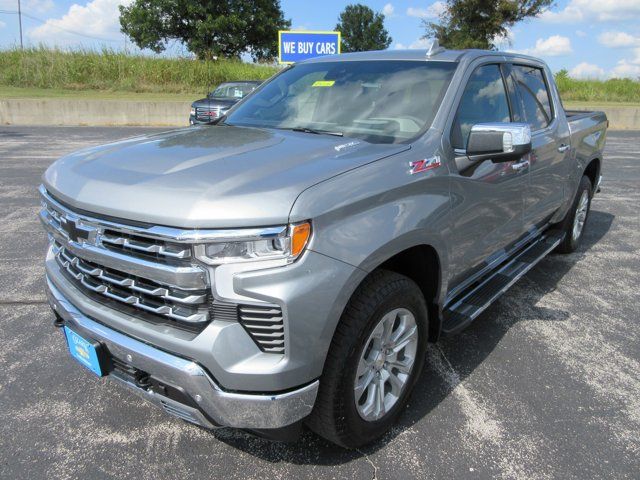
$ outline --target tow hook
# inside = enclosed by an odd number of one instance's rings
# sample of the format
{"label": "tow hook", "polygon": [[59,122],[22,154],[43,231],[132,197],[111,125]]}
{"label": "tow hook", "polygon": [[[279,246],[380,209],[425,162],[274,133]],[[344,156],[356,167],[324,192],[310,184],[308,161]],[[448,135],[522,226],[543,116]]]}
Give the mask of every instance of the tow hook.
{"label": "tow hook", "polygon": [[58,328],[62,328],[64,325],[64,321],[56,312],[55,318],[53,322],[54,327]]}

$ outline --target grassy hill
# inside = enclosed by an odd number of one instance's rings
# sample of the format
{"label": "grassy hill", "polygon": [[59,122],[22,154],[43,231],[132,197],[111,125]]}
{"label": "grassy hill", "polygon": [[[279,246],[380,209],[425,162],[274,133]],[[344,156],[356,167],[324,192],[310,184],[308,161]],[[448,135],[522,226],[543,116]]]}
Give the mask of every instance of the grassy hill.
{"label": "grassy hill", "polygon": [[[204,62],[187,59],[176,59],[130,55],[110,50],[99,51],[79,50],[71,52],[41,47],[23,50],[14,49],[0,51],[0,97],[8,98],[53,97],[75,97],[184,100],[200,96],[212,87],[224,81],[243,79],[266,79],[278,71],[278,67],[258,65],[226,60]],[[605,81],[579,80],[569,78],[563,70],[556,77],[563,101],[567,104],[604,105],[614,103],[640,105],[640,82],[628,79],[613,79]]]}
{"label": "grassy hill", "polygon": [[70,52],[39,47],[27,49],[23,51],[16,49],[0,51],[0,86],[19,88],[52,89],[59,90],[95,90],[99,91],[171,94],[202,92],[224,81],[244,79],[251,80],[265,79],[276,73],[278,68],[226,60],[203,62],[187,59],[175,59],[128,55],[124,53],[106,50],[100,52],[81,50]]}

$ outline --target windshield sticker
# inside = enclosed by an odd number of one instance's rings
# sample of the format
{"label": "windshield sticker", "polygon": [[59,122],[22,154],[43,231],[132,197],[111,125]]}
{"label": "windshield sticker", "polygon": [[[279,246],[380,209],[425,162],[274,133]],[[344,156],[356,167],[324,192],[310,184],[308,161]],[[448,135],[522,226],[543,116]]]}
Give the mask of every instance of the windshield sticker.
{"label": "windshield sticker", "polygon": [[441,162],[440,157],[436,155],[436,156],[426,159],[410,162],[410,166],[411,168],[410,172],[412,175],[430,170],[437,168],[441,166]]}
{"label": "windshield sticker", "polygon": [[312,85],[312,87],[330,87],[334,85],[335,81],[336,80],[317,80],[319,81],[315,81]]}
{"label": "windshield sticker", "polygon": [[336,152],[339,152],[346,148],[352,147],[360,144],[362,142],[356,141],[352,141],[347,143],[335,146],[334,148]]}

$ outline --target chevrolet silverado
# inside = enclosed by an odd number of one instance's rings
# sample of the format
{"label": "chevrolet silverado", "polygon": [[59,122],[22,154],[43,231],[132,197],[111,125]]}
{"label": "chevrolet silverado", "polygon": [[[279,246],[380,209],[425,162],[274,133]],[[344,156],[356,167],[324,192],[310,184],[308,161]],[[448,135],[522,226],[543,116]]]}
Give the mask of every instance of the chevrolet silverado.
{"label": "chevrolet silverado", "polygon": [[47,294],[71,355],[93,373],[119,382],[174,416],[206,428],[237,427],[275,438],[293,438],[304,424],[333,443],[352,448],[374,441],[390,428],[405,406],[426,360],[426,344],[463,329],[547,254],[574,252],[584,234],[592,197],[599,189],[607,120],[602,112],[565,112],[549,68],[539,59],[512,53],[445,50],[434,45],[427,51],[382,51],[329,56],[301,62],[279,72],[212,124],[142,136],[70,154],[53,163],[42,177],[40,218],[50,238],[46,259]]}

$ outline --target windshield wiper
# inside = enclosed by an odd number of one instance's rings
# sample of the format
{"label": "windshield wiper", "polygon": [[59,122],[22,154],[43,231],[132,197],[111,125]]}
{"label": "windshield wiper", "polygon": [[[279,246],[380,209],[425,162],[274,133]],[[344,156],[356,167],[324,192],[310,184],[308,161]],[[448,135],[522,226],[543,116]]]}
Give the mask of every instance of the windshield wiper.
{"label": "windshield wiper", "polygon": [[344,135],[342,132],[322,130],[314,129],[306,127],[295,127],[290,129],[293,130],[291,131],[306,133],[317,134],[322,134],[342,137]]}

